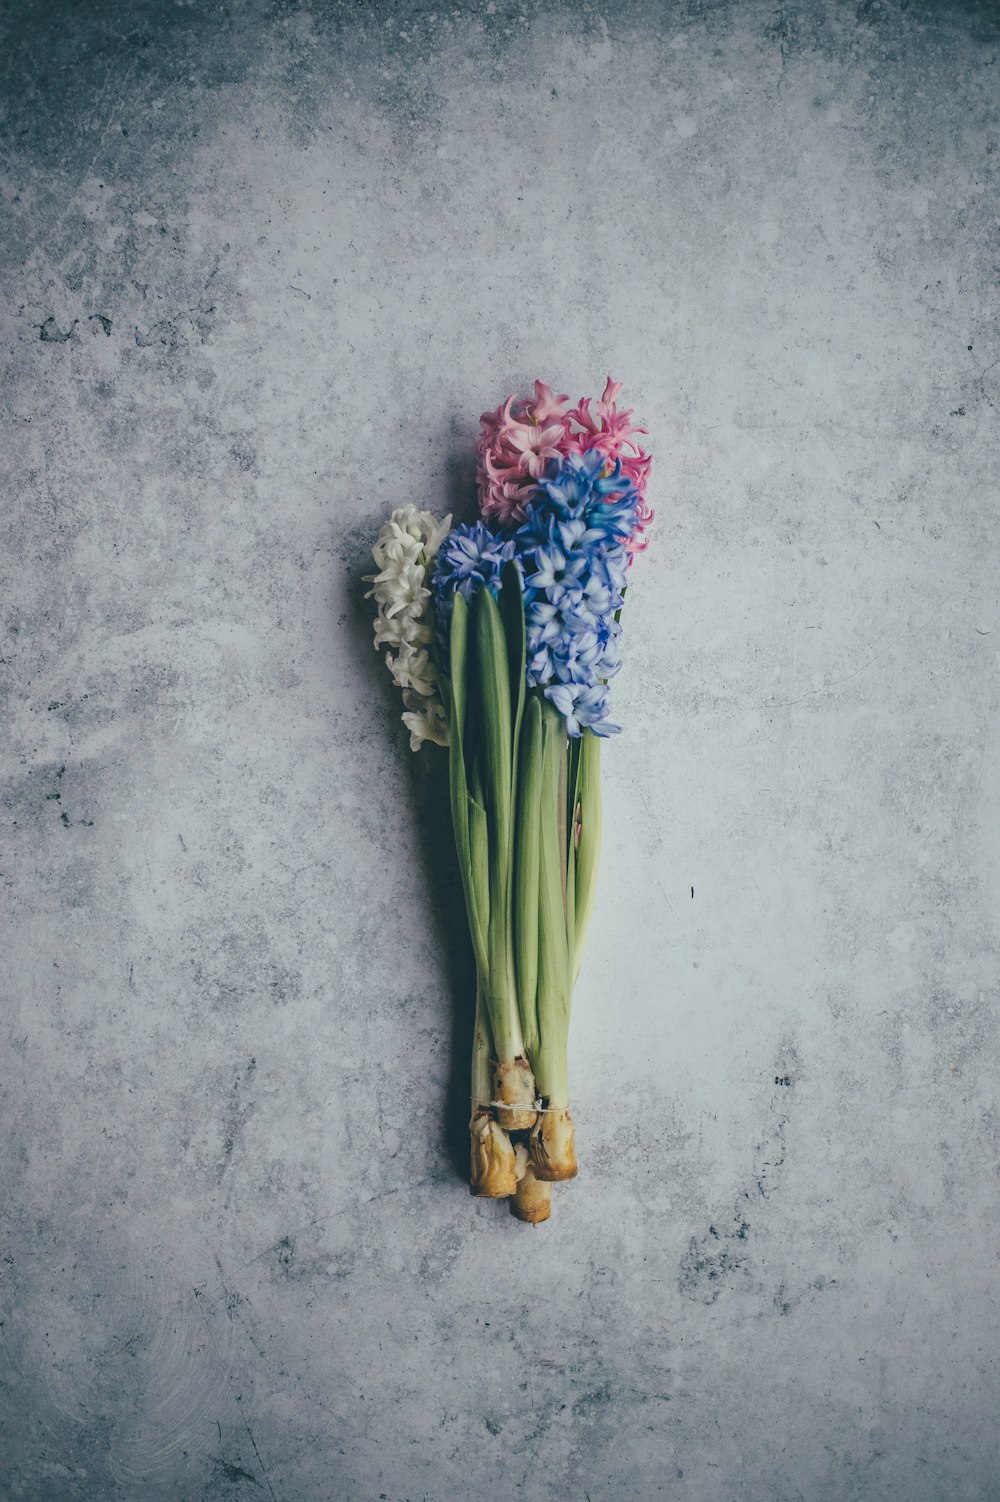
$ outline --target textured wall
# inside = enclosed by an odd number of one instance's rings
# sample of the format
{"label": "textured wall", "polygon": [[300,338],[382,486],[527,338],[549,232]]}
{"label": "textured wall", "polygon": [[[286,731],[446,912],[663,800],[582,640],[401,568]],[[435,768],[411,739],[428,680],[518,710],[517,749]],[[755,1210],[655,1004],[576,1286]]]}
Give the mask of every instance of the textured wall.
{"label": "textured wall", "polygon": [[[997,937],[1000,782],[996,504],[998,13],[994,5],[764,3],[397,5],[13,2],[3,22],[3,842],[4,909],[0,1497],[45,1502],[229,1498],[292,1502],[618,1502],[968,1502],[998,1495]],[[575,1007],[572,1062],[581,1174],[535,1231],[463,1188],[470,971],[437,752],[411,757],[358,583],[375,530],[392,505],[465,506],[478,413],[538,373],[574,393],[599,387],[611,370],[652,430],[657,540],[635,573],[616,708],[628,729],[606,754],[607,839],[597,919]]]}

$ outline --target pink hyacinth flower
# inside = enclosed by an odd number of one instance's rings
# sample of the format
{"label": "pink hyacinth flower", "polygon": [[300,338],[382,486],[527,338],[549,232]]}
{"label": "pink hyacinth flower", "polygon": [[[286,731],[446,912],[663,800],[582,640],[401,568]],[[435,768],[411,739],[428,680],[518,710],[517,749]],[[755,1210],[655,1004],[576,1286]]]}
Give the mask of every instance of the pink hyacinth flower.
{"label": "pink hyacinth flower", "polygon": [[537,478],[542,477],[547,460],[561,457],[565,432],[561,423],[543,427],[530,423],[511,423],[504,435],[506,442],[519,456],[519,462],[530,476]]}
{"label": "pink hyacinth flower", "polygon": [[476,444],[478,484],[482,517],[493,526],[505,526],[525,520],[525,505],[533,493],[533,481],[544,475],[548,461],[595,449],[605,456],[609,468],[616,463],[639,492],[638,529],[628,544],[630,555],[642,550],[648,545],[644,534],[654,514],[644,500],[651,460],[634,439],[647,431],[630,423],[632,410],[618,411],[617,402],[622,386],[608,377],[601,399],[584,399],[570,412],[568,395],[555,393],[544,381],[535,380],[533,397],[509,396],[495,412],[482,413],[480,434]]}
{"label": "pink hyacinth flower", "polygon": [[534,383],[535,395],[534,402],[526,404],[530,407],[530,416],[533,421],[543,426],[552,421],[557,421],[562,425],[569,399],[565,394],[556,396],[548,385],[537,379]]}

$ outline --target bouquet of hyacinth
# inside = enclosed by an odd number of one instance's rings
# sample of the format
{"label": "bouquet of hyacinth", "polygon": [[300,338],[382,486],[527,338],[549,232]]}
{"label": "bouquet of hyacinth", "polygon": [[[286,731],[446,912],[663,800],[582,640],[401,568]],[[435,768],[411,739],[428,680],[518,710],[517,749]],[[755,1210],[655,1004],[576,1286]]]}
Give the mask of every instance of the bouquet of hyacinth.
{"label": "bouquet of hyacinth", "polygon": [[620,729],[609,721],[609,683],[619,667],[620,620],[629,568],[653,516],[645,498],[650,462],[627,412],[616,407],[620,385],[609,378],[601,400],[584,399],[575,407],[538,380],[531,398],[512,397],[482,419],[477,474],[481,520],[453,527],[410,505],[392,513],[372,551],[379,571],[369,577],[378,609],[374,639],[404,697],[404,718],[415,751],[427,740],[448,748],[451,811],[477,976],[472,1072],[471,1189],[475,1195],[509,1199],[516,1217],[535,1224],[550,1215],[551,1184],[577,1175],[568,1085],[567,1044],[571,999],[593,903],[601,831],[600,740]]}

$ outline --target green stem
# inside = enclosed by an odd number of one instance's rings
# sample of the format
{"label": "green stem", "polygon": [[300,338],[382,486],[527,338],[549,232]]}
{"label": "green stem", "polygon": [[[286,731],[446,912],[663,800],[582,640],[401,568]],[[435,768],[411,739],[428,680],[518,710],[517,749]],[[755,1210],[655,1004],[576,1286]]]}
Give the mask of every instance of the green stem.
{"label": "green stem", "polygon": [[473,1109],[487,1107],[492,1099],[493,1087],[491,1058],[492,1052],[492,1043],[488,1012],[482,990],[477,977],[476,1010],[473,1040],[471,1078],[471,1093]]}
{"label": "green stem", "polygon": [[567,766],[567,794],[565,804],[566,842],[566,923],[568,948],[571,957],[575,949],[576,911],[576,851],[575,836],[581,741],[579,737],[567,738],[568,751]]}
{"label": "green stem", "polygon": [[558,1034],[550,1028],[548,1037],[543,1036],[543,1040],[533,1062],[536,1087],[549,1109],[566,1109],[569,1104],[569,1083],[567,1046],[568,1038],[568,1028],[563,1028]]}
{"label": "green stem", "polygon": [[468,752],[465,735],[475,727],[468,714],[467,674],[468,612],[465,600],[458,595],[454,603],[450,634],[450,678],[447,685],[447,699],[449,710],[449,774],[451,811],[459,869],[461,875],[472,942],[478,971],[485,969],[489,903],[487,878],[488,852],[485,811],[470,793],[467,772]]}
{"label": "green stem", "polygon": [[517,787],[514,870],[514,935],[517,993],[525,1045],[529,1058],[533,1058],[538,1048],[537,983],[538,976],[540,833],[543,729],[541,699],[534,691],[526,702],[519,753],[519,772]]}
{"label": "green stem", "polygon": [[577,798],[580,830],[575,852],[575,907],[571,962],[571,979],[574,984],[579,972],[583,946],[593,910],[602,833],[602,810],[600,768],[600,737],[585,729],[580,744]]}
{"label": "green stem", "polygon": [[552,705],[543,703],[543,721],[539,871],[539,954],[537,1004],[540,1043],[533,1058],[536,1086],[549,1105],[562,1107],[568,1104],[568,1073],[566,1053],[570,1007],[569,958],[567,941],[566,890],[566,843],[565,728],[562,718]]}
{"label": "green stem", "polygon": [[471,652],[469,666],[475,678],[466,681],[471,711],[480,732],[471,766],[465,762],[471,796],[485,810],[487,848],[485,855],[488,910],[485,938],[485,961],[480,970],[498,1061],[506,1064],[524,1055],[524,1043],[516,992],[512,928],[513,784],[514,743],[509,658],[504,620],[490,592],[484,589],[475,597],[470,613]]}

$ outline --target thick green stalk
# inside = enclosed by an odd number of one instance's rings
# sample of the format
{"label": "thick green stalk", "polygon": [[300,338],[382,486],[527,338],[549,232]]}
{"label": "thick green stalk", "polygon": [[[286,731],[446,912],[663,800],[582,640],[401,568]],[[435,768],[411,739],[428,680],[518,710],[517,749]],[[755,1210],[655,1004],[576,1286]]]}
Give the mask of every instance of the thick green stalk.
{"label": "thick green stalk", "polygon": [[539,696],[532,694],[525,707],[519,750],[519,774],[516,791],[514,878],[514,942],[517,991],[525,1045],[529,1058],[534,1058],[538,1047],[537,987],[539,954],[539,893],[542,766],[542,709]]}
{"label": "thick green stalk", "polygon": [[564,721],[550,704],[543,706],[543,732],[539,888],[539,961],[537,1003],[540,1041],[534,1060],[536,1085],[543,1103],[531,1133],[529,1151],[532,1170],[539,1182],[552,1182],[572,1178],[577,1172],[572,1121],[568,1107],[568,1070],[567,1047],[571,996],[569,890],[568,864],[573,850],[568,830],[569,768]]}
{"label": "thick green stalk", "polygon": [[482,735],[476,765],[481,780],[482,804],[486,813],[489,842],[488,882],[489,914],[486,935],[486,966],[482,977],[499,1064],[503,1064],[525,1053],[516,995],[511,917],[513,833],[513,743],[509,668],[506,638],[500,612],[490,593],[484,589],[475,597],[471,611],[472,661],[475,667],[477,696]]}
{"label": "thick green stalk", "polygon": [[600,776],[600,738],[588,729],[581,736],[575,824],[578,831],[575,835],[575,911],[571,965],[571,977],[574,984],[579,972],[583,946],[593,909],[602,832],[602,810]]}
{"label": "thick green stalk", "polygon": [[519,749],[519,739],[525,702],[526,632],[521,579],[517,566],[511,561],[504,566],[498,604],[506,640],[512,715],[512,777],[516,780]]}
{"label": "thick green stalk", "polygon": [[571,957],[575,950],[576,886],[576,847],[575,838],[581,741],[579,737],[568,738],[567,775],[567,794],[565,804],[566,834],[566,923],[568,948]]}
{"label": "thick green stalk", "polygon": [[488,974],[489,958],[488,942],[490,907],[490,849],[487,814],[484,807],[480,765],[478,756],[471,765],[469,786],[466,801],[468,836],[468,886],[472,893],[476,917],[473,943],[477,966],[477,976],[481,978]]}
{"label": "thick green stalk", "polygon": [[566,1052],[570,1007],[569,960],[565,904],[566,892],[566,836],[564,759],[566,734],[562,718],[551,704],[542,702],[542,732],[541,815],[539,823],[539,922],[537,1000],[539,1045],[533,1058],[537,1088],[550,1106],[563,1107],[568,1104],[568,1076]]}
{"label": "thick green stalk", "polygon": [[478,1109],[488,1108],[492,1098],[493,1085],[491,1060],[492,1054],[492,1043],[489,1020],[481,985],[477,983],[476,1009],[472,1056],[471,1083],[471,1093],[473,1113]]}
{"label": "thick green stalk", "polygon": [[485,841],[485,811],[470,795],[466,766],[466,729],[468,702],[467,682],[468,630],[468,610],[464,598],[456,596],[453,608],[450,635],[449,717],[450,722],[449,771],[451,811],[459,865],[477,968],[481,973],[485,967],[489,908],[488,881],[488,848]]}

